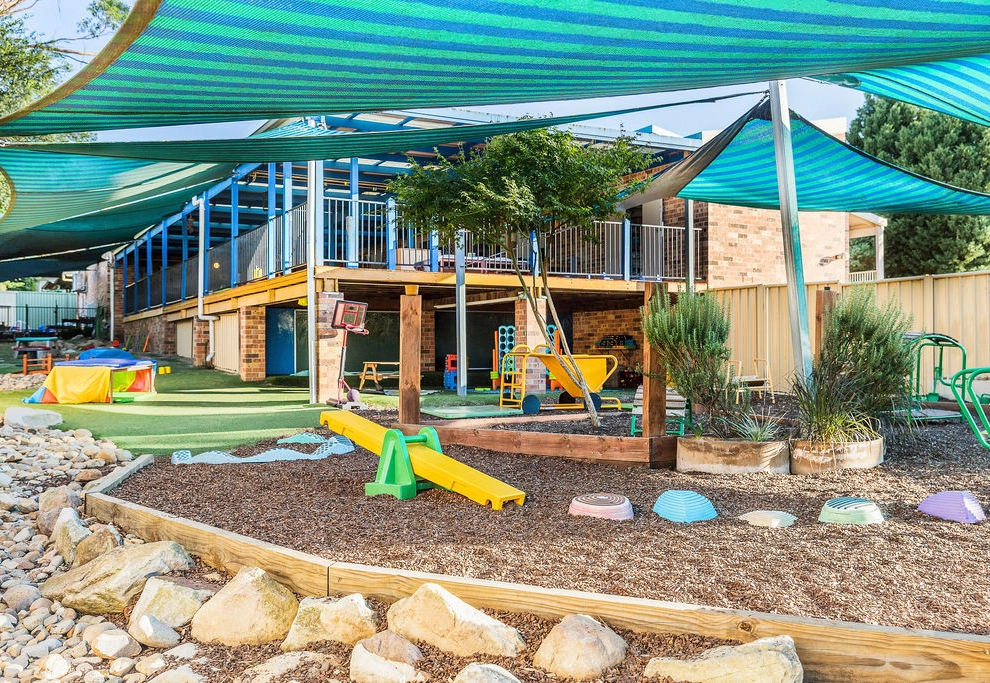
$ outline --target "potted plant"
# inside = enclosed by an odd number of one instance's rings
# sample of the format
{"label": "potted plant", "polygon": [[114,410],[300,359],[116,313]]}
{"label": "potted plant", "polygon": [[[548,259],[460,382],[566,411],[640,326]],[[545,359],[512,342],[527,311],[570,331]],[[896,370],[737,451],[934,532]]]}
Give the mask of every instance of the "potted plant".
{"label": "potted plant", "polygon": [[662,296],[652,299],[643,314],[644,337],[656,351],[673,387],[688,400],[694,414],[695,436],[678,438],[676,469],[687,472],[736,473],[759,471],[789,472],[788,444],[777,421],[770,419],[760,420],[750,414],[748,397],[740,404],[736,403],[736,388],[730,378],[727,365],[731,352],[727,344],[730,326],[726,310],[714,296],[686,293],[678,295],[676,304],[665,291]]}
{"label": "potted plant", "polygon": [[819,352],[813,360],[812,375],[807,378],[796,378],[792,387],[798,404],[800,431],[798,438],[791,442],[791,472],[805,474],[836,469],[873,467],[883,462],[884,450],[883,429],[909,410],[911,361],[910,350],[903,342],[903,336],[910,326],[910,320],[892,303],[879,307],[870,288],[856,288],[844,295],[825,315]]}

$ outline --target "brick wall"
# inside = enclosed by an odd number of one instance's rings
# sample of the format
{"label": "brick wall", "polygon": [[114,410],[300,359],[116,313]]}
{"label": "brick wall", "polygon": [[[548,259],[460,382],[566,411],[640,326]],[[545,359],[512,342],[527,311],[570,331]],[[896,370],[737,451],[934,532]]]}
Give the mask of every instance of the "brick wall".
{"label": "brick wall", "polygon": [[437,370],[436,365],[436,329],[435,310],[424,302],[423,305],[421,331],[421,355],[420,359],[421,367],[421,371],[428,372]]}
{"label": "brick wall", "polygon": [[240,376],[243,381],[263,381],[266,376],[266,360],[265,347],[266,317],[264,305],[239,308],[240,363]]}
{"label": "brick wall", "polygon": [[[780,212],[716,204],[709,204],[708,209],[707,234],[708,252],[708,282],[710,287],[729,287],[753,284],[776,284],[786,282]],[[847,214],[836,212],[801,212],[799,216],[802,238],[802,251],[805,280],[809,282],[837,280],[844,280],[848,257]]]}
{"label": "brick wall", "polygon": [[174,323],[167,322],[163,315],[130,322],[115,327],[116,336],[120,339],[125,340],[130,339],[133,351],[137,353],[145,352],[166,355],[174,355],[176,351],[176,332]]}
{"label": "brick wall", "polygon": [[202,367],[207,365],[206,358],[209,352],[209,321],[193,318],[193,365],[196,367]]}
{"label": "brick wall", "polygon": [[[615,309],[600,311],[575,311],[573,315],[573,345],[572,352],[576,354],[602,354],[615,356],[620,367],[605,386],[611,388],[618,385],[619,371],[625,368],[634,370],[642,364],[644,339],[641,327],[639,309]],[[632,335],[636,345],[635,349],[622,349],[600,350],[593,347],[607,335]]]}

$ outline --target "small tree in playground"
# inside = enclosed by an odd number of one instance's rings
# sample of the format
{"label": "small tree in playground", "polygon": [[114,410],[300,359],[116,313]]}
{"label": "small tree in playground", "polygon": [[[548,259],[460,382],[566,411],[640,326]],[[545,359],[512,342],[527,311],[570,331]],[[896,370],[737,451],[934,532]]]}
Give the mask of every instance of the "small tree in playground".
{"label": "small tree in playground", "polygon": [[[576,386],[580,386],[594,427],[601,427],[587,385],[564,339],[559,355],[546,328],[550,322],[562,329],[548,281],[550,245],[559,229],[577,230],[583,240],[595,241],[594,221],[614,217],[620,191],[641,191],[645,182],[626,187],[622,176],[649,166],[649,156],[638,150],[630,137],[622,136],[613,143],[587,146],[576,141],[570,131],[543,129],[496,137],[488,140],[484,148],[461,153],[452,160],[440,156],[425,166],[412,160],[411,174],[397,178],[388,187],[402,204],[404,218],[421,229],[437,230],[442,240],[455,240],[462,229],[471,232],[477,242],[501,246],[509,256],[515,254],[518,240],[534,238],[538,274],[527,278],[514,258],[510,259],[548,346]],[[545,296],[548,316],[540,314],[538,297]]]}

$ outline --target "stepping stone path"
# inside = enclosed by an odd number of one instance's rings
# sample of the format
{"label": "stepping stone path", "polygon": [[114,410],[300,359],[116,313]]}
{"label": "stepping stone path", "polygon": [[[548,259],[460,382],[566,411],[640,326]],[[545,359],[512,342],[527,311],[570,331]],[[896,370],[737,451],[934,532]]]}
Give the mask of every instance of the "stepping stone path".
{"label": "stepping stone path", "polygon": [[[412,596],[395,602],[388,611],[387,630],[360,594],[337,598],[297,597],[260,568],[245,567],[218,592],[190,587],[169,575],[193,566],[186,550],[172,541],[148,542],[82,516],[82,495],[86,486],[115,465],[126,465],[133,455],[82,430],[0,427],[0,683],[59,681],[66,683],[195,683],[219,680],[200,643],[275,643],[288,651],[236,674],[241,683],[263,683],[294,678],[382,683],[430,680],[420,643],[469,660],[453,680],[457,683],[517,683],[532,666],[520,657],[528,647],[517,630],[468,605],[438,585],[425,583]],[[532,663],[563,679],[609,678],[608,670],[623,661],[627,646],[621,637],[590,616],[568,615],[536,647]],[[801,665],[787,636],[732,648],[716,648],[694,662],[653,659],[642,674],[663,676],[700,661],[712,671],[725,672],[739,664],[747,677],[718,680],[801,681]],[[323,640],[352,646],[350,660],[304,649]],[[470,660],[481,654],[520,662],[516,674],[502,666]],[[120,615],[128,604],[134,604],[125,627]]]}

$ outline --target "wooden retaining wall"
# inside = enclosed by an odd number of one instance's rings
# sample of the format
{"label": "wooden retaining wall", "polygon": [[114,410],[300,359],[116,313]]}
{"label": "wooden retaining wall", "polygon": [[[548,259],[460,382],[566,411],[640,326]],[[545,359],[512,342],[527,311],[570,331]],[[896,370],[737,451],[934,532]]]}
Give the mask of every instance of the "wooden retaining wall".
{"label": "wooden retaining wall", "polygon": [[490,581],[338,562],[284,548],[115,498],[105,493],[153,460],[144,455],[126,470],[101,480],[85,497],[86,514],[150,541],[173,540],[210,565],[233,573],[243,566],[259,566],[298,594],[309,596],[355,593],[391,601],[410,595],[425,582],[437,583],[475,607],[531,613],[548,618],[559,618],[575,612],[596,616],[609,624],[634,630],[693,634],[746,641],[785,633],[793,638],[804,667],[806,681],[845,681],[887,683],[927,681],[990,681],[990,637],[899,628],[726,609]]}
{"label": "wooden retaining wall", "polygon": [[[564,434],[449,426],[437,424],[431,424],[436,430],[442,444],[482,448],[501,452],[548,457],[556,457],[625,466],[647,466],[653,468],[673,468],[676,461],[676,437],[623,437],[571,434]],[[394,426],[407,434],[416,434],[423,425],[411,425],[399,424]]]}

